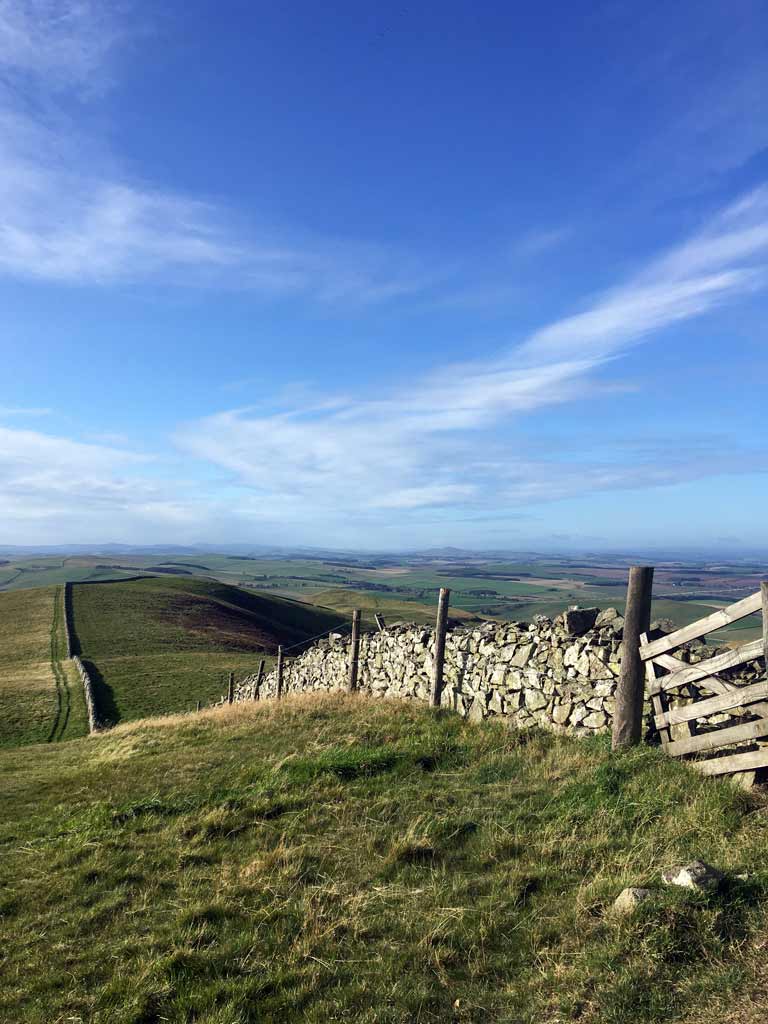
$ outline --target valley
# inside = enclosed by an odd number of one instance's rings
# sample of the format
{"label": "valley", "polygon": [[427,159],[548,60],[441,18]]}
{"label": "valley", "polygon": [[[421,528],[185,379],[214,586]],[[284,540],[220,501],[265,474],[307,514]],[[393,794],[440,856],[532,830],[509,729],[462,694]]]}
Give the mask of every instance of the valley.
{"label": "valley", "polygon": [[110,723],[187,710],[216,701],[226,689],[230,671],[238,678],[256,670],[262,657],[270,668],[279,645],[296,646],[340,623],[339,614],[274,595],[261,595],[210,579],[150,577],[122,582],[79,583],[72,585],[73,641],[93,681],[102,718]]}

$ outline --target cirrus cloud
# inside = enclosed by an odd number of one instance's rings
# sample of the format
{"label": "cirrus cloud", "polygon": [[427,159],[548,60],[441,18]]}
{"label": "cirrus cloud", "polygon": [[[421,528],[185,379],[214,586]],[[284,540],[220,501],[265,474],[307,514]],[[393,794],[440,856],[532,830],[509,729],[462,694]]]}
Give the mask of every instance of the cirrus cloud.
{"label": "cirrus cloud", "polygon": [[233,481],[297,516],[333,515],[333,510],[350,504],[368,516],[389,509],[481,508],[492,503],[509,508],[604,489],[661,485],[718,473],[728,463],[733,471],[763,468],[764,459],[749,449],[719,461],[695,451],[667,460],[663,472],[658,469],[658,452],[650,459],[629,458],[624,465],[587,459],[574,463],[527,459],[498,440],[513,419],[536,410],[581,398],[597,385],[593,376],[601,366],[663,329],[706,314],[765,285],[768,250],[768,187],[759,188],[722,211],[695,236],[660,256],[630,280],[598,298],[584,310],[543,327],[496,358],[453,365],[407,385],[384,398],[346,399],[265,416],[250,409],[225,411],[186,425],[176,433],[177,444],[186,452],[226,470]]}

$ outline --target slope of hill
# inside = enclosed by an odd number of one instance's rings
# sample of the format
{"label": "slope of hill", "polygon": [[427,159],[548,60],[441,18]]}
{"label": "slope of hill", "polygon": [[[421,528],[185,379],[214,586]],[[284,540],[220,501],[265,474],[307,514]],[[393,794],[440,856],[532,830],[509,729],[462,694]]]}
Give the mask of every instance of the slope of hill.
{"label": "slope of hill", "polygon": [[264,655],[269,669],[278,644],[293,645],[337,625],[344,616],[292,600],[245,591],[230,585],[198,578],[156,577],[125,581],[72,585],[72,600],[75,640],[94,683],[96,697],[103,719],[115,722],[194,708],[198,700],[205,704],[221,696],[230,670],[239,677],[255,670]]}
{"label": "slope of hill", "polygon": [[[0,1020],[22,1024],[63,1020],[139,1022],[194,1021],[200,1024],[354,1021],[363,1024],[478,1024],[482,1022],[620,1024],[762,1020],[754,971],[765,971],[761,943],[767,920],[766,820],[759,798],[703,778],[649,747],[611,756],[605,743],[510,731],[498,722],[475,723],[418,705],[340,696],[314,696],[126,725],[84,741],[0,753],[4,781],[0,839],[4,867],[0,901]],[[709,896],[659,885],[662,866],[699,856],[729,872],[724,889]],[[624,885],[658,885],[657,897],[626,918],[611,916],[611,903]]]}
{"label": "slope of hill", "polygon": [[81,683],[73,666],[66,658],[62,587],[47,587],[0,594],[0,746],[16,745],[59,740],[84,735],[87,731],[87,721]]}

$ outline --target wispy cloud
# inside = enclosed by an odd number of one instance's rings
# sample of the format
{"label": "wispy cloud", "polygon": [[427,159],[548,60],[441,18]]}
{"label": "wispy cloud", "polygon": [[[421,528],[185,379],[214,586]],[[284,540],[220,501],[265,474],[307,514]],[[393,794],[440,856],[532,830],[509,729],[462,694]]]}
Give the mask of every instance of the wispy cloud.
{"label": "wispy cloud", "polygon": [[435,281],[435,270],[385,246],[352,240],[310,237],[278,227],[248,230],[236,227],[234,213],[217,202],[120,176],[118,155],[103,151],[100,140],[82,136],[83,113],[99,102],[99,91],[109,83],[117,48],[129,35],[127,14],[117,17],[115,7],[82,0],[0,0],[0,274],[81,285],[153,279],[196,285],[206,283],[280,296],[301,293],[326,301],[381,302],[422,291]]}
{"label": "wispy cloud", "polygon": [[45,77],[49,87],[80,85],[103,71],[106,56],[124,34],[119,22],[116,5],[82,0],[0,0],[0,64],[15,71]]}
{"label": "wispy cloud", "polygon": [[[258,493],[281,514],[309,517],[350,503],[367,515],[384,509],[455,508],[504,503],[508,507],[602,489],[658,485],[715,472],[716,462],[695,453],[673,460],[660,472],[653,461],[635,457],[623,465],[588,460],[567,464],[555,459],[527,459],[497,440],[514,416],[586,396],[595,370],[654,333],[710,311],[764,285],[768,244],[768,188],[761,188],[726,209],[698,234],[655,260],[631,280],[601,296],[583,311],[545,326],[494,359],[450,366],[383,398],[356,401],[342,398],[330,407],[259,416],[250,411],[226,411],[188,425],[178,432],[177,442],[187,452],[229,470],[234,480]],[[733,460],[730,467],[758,466],[751,452]]]}
{"label": "wispy cloud", "polygon": [[73,498],[78,505],[89,503],[95,507],[111,502],[129,499],[133,485],[125,475],[146,462],[146,458],[136,453],[116,450],[103,445],[86,444],[30,430],[0,427],[0,492],[3,504],[3,517],[12,520],[16,514],[32,518],[54,518],[65,512]]}
{"label": "wispy cloud", "polygon": [[541,228],[525,235],[513,246],[513,255],[520,257],[535,257],[555,249],[565,243],[573,234],[573,228],[566,226]]}
{"label": "wispy cloud", "polygon": [[175,481],[153,476],[151,471],[154,459],[146,454],[102,444],[86,443],[32,430],[0,427],[0,506],[2,510],[1,538],[29,537],[36,541],[59,536],[108,539],[116,531],[122,536],[163,529],[175,530],[197,521],[199,512],[190,491]]}
{"label": "wispy cloud", "polygon": [[[700,445],[676,436],[674,445],[559,446],[556,439],[529,445],[515,423],[528,413],[603,392],[599,369],[654,333],[701,315],[764,285],[768,247],[768,189],[760,189],[727,208],[696,235],[656,259],[632,279],[601,296],[580,312],[545,326],[493,358],[449,366],[384,395],[357,400],[344,395],[285,392],[283,410],[264,416],[249,408],[228,410],[179,427],[175,439],[183,461],[171,469],[126,446],[124,437],[89,444],[31,430],[0,427],[0,502],[5,530],[18,536],[97,538],[158,536],[168,530],[189,541],[207,535],[253,536],[260,528],[271,538],[299,528],[319,540],[342,532],[359,540],[379,535],[390,544],[447,523],[511,520],[528,507],[600,491],[669,486],[714,475],[768,470],[768,459],[758,448],[717,438]],[[5,415],[41,414],[45,411],[8,406]],[[218,468],[217,478],[200,472],[201,462]]]}
{"label": "wispy cloud", "polygon": [[[658,98],[648,116],[643,147],[628,152],[626,161],[611,162],[607,169],[608,179],[617,182],[624,195],[630,190],[634,201],[689,203],[692,196],[721,188],[724,176],[745,165],[768,146],[768,63],[765,58],[764,7],[760,0],[730,0],[727,6],[715,0],[694,4],[668,4],[662,8],[634,2],[597,4],[591,15],[597,35],[605,32],[606,21],[618,44],[604,55],[614,74],[619,68],[627,93],[616,100],[615,109],[620,112],[630,109],[637,96],[648,94]],[[607,182],[600,182],[600,195],[604,198]]]}
{"label": "wispy cloud", "polygon": [[152,279],[185,284],[210,284],[275,295],[303,293],[323,301],[380,302],[426,290],[436,279],[435,273],[417,260],[403,259],[386,247],[363,243],[291,238],[286,231],[263,232],[260,239],[233,230],[227,211],[214,204],[169,191],[95,175],[73,160],[66,141],[50,130],[0,109],[0,129],[5,128],[0,144],[0,272],[20,277],[76,284],[99,284]]}
{"label": "wispy cloud", "polygon": [[762,186],[728,207],[703,230],[688,241],[657,259],[628,283],[610,292],[584,312],[557,322],[538,331],[521,347],[518,354],[530,361],[577,355],[593,364],[612,355],[641,340],[648,334],[684,320],[704,314],[721,303],[764,286],[766,282],[765,256],[768,249],[768,186]]}
{"label": "wispy cloud", "polygon": [[768,189],[760,189],[729,207],[694,237],[662,255],[630,281],[598,298],[587,309],[544,327],[494,359],[451,366],[382,397],[361,400],[329,395],[265,417],[249,409],[229,410],[181,427],[175,440],[187,457],[215,464],[229,479],[195,485],[169,480],[143,454],[109,444],[82,443],[33,431],[0,427],[0,498],[6,530],[68,530],[70,537],[106,536],[117,528],[122,538],[170,529],[187,539],[224,524],[243,535],[261,526],[274,531],[297,526],[385,531],[391,544],[393,513],[407,531],[412,525],[515,516],[527,506],[600,491],[667,486],[716,474],[767,471],[768,461],[761,451],[726,443],[688,444],[677,438],[672,452],[665,447],[577,450],[527,446],[515,441],[511,421],[531,411],[581,398],[602,384],[592,378],[601,365],[658,331],[707,312],[764,284],[768,234]]}

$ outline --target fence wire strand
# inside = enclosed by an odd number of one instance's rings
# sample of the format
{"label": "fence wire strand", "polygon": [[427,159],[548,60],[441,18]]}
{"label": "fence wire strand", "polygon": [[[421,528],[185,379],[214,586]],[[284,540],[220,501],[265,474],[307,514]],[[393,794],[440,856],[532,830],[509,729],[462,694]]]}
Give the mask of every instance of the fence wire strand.
{"label": "fence wire strand", "polygon": [[351,623],[347,620],[343,620],[340,623],[312,637],[299,641],[292,645],[282,647],[283,653],[284,653],[297,647],[311,642],[327,635],[343,627],[351,628]]}

